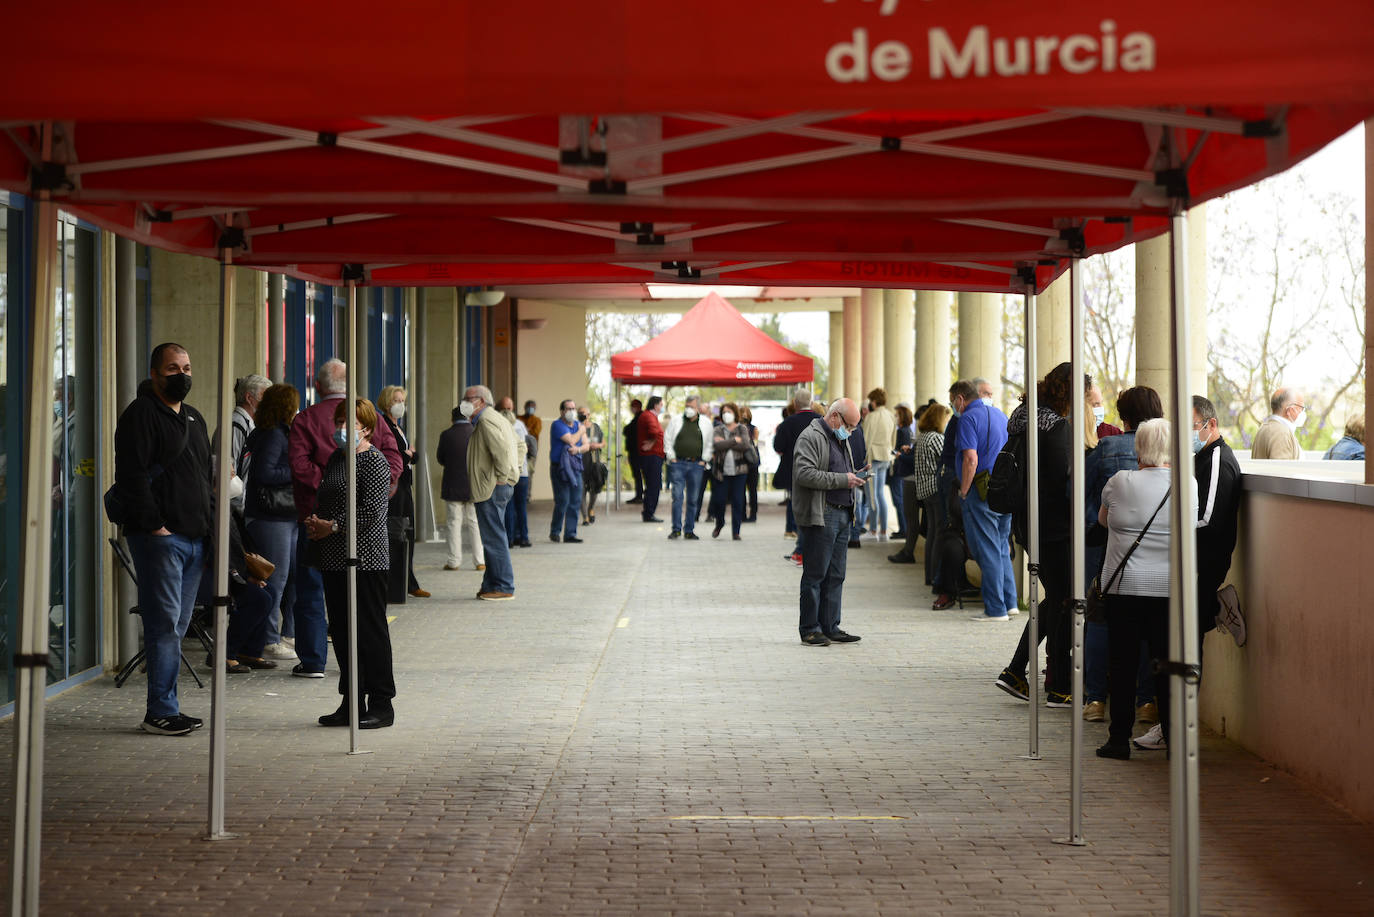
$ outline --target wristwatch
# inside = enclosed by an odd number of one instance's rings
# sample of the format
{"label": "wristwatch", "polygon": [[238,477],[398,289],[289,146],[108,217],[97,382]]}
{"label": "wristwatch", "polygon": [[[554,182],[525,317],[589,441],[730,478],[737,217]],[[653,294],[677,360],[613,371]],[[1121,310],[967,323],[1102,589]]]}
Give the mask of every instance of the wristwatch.
{"label": "wristwatch", "polygon": [[337,520],[331,522],[331,532],[337,534],[340,530],[340,526]]}

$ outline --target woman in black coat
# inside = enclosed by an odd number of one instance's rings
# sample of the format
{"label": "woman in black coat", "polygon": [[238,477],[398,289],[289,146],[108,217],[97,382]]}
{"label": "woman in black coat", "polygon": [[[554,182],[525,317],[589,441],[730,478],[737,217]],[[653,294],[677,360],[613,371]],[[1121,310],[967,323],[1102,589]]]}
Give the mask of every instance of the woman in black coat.
{"label": "woman in black coat", "polygon": [[[416,462],[416,449],[410,444],[398,422],[405,416],[407,392],[403,387],[388,385],[380,391],[377,406],[379,419],[386,424],[395,439],[403,464],[403,469],[397,482],[396,491],[389,501],[388,520],[404,520],[406,540],[409,547],[407,560],[408,592],[412,597],[427,598],[432,594],[420,587],[413,568],[415,535],[416,530],[412,467]],[[392,562],[393,568],[399,565],[400,559],[393,550]],[[402,542],[393,540],[393,546]]]}

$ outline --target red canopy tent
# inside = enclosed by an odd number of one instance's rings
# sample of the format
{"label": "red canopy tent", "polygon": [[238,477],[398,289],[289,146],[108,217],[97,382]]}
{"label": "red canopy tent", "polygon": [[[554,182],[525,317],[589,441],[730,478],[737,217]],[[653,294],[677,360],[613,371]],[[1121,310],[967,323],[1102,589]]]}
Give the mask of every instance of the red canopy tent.
{"label": "red canopy tent", "polygon": [[618,382],[671,385],[697,384],[751,386],[804,383],[814,379],[813,360],[784,346],[753,325],[720,296],[712,292],[692,307],[679,322],[640,347],[614,355],[611,360],[611,377]]}
{"label": "red canopy tent", "polygon": [[[546,0],[443,4],[245,1],[232,10],[165,0],[122,6],[79,0],[7,8],[9,79],[0,89],[0,187],[34,196],[39,244],[54,235],[57,204],[141,242],[292,272],[359,281],[413,283],[416,270],[441,269],[448,283],[507,271],[519,276],[664,272],[706,282],[723,266],[735,281],[776,269],[772,282],[826,283],[851,263],[894,279],[843,284],[921,286],[900,276],[901,265],[969,268],[967,288],[1040,290],[1065,261],[1154,234],[1189,206],[1285,169],[1374,112],[1374,6],[1366,0],[1219,0],[1215,2],[1104,0],[1090,8],[994,0],[753,2],[555,4]],[[43,653],[51,463],[50,413],[53,248],[44,246],[35,272],[24,484],[24,544],[12,910],[36,915],[42,748]],[[212,834],[222,830],[223,713],[215,706],[219,783],[212,765]],[[232,272],[227,272],[221,330],[232,327]],[[1197,765],[1187,748],[1175,748],[1176,768]],[[498,233],[490,220],[520,227]]]}

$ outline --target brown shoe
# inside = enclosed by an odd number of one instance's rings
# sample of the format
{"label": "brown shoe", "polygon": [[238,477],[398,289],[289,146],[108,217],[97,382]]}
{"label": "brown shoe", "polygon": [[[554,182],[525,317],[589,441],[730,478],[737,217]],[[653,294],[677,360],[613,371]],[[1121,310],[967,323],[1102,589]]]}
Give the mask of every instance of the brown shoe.
{"label": "brown shoe", "polygon": [[946,594],[941,594],[931,606],[932,610],[944,610],[956,605],[956,599]]}
{"label": "brown shoe", "polygon": [[409,595],[419,598],[424,598],[431,597],[431,593],[421,588],[420,588],[409,591]]}
{"label": "brown shoe", "polygon": [[275,669],[279,666],[276,662],[263,658],[240,655],[236,657],[238,663],[251,669]]}

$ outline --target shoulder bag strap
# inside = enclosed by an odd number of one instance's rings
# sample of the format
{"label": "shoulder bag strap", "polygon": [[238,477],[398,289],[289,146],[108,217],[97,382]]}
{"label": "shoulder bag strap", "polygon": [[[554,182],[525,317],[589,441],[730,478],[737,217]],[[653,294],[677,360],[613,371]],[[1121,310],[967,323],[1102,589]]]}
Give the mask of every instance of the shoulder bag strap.
{"label": "shoulder bag strap", "polygon": [[1166,492],[1165,496],[1160,502],[1142,530],[1124,556],[1107,584],[1102,590],[1103,594],[1107,594],[1115,584],[1126,564],[1149,530],[1158,513],[1170,497],[1170,492]]}

